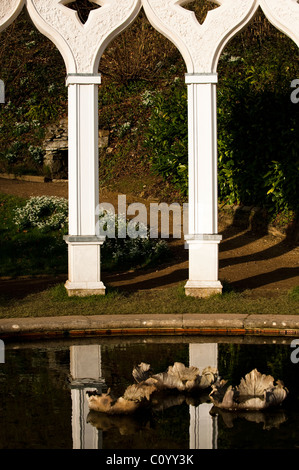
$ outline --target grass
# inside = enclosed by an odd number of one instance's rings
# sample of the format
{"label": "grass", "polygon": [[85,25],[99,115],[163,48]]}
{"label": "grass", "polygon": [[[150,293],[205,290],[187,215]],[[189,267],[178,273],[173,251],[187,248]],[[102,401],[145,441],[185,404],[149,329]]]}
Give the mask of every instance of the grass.
{"label": "grass", "polygon": [[22,299],[0,299],[0,318],[23,317],[61,316],[76,315],[110,315],[121,314],[125,315],[134,314],[182,314],[186,313],[225,314],[229,313],[244,314],[271,314],[292,315],[299,314],[299,286],[287,293],[274,297],[263,297],[253,298],[250,291],[239,292],[229,291],[204,299],[199,299],[185,296],[183,284],[178,287],[140,291],[132,293],[123,292],[108,288],[106,296],[92,296],[81,298],[69,297],[62,283],[37,294],[31,294]]}

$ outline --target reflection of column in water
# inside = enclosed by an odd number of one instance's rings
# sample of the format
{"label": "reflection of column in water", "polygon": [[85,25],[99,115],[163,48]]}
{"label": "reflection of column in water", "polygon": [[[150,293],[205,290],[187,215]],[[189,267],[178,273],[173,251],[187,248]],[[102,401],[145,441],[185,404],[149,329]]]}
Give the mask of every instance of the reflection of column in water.
{"label": "reflection of column in water", "polygon": [[[190,424],[189,433],[190,449],[215,449],[217,446],[217,418],[210,415],[210,411],[213,405],[209,403],[203,403],[196,407],[194,406],[189,406],[190,416]],[[204,344],[189,344],[189,365],[192,366],[198,367],[201,373],[204,368],[209,366],[214,367],[218,367],[218,350],[217,343],[210,343]]]}
{"label": "reflection of column in water", "polygon": [[98,449],[102,447],[102,432],[97,429],[86,422],[89,411],[88,404],[86,398],[86,391],[96,389],[101,391],[105,381],[101,378],[101,347],[97,345],[80,345],[70,347],[70,371],[72,380],[71,385],[72,409],[72,423],[73,445],[73,449]]}

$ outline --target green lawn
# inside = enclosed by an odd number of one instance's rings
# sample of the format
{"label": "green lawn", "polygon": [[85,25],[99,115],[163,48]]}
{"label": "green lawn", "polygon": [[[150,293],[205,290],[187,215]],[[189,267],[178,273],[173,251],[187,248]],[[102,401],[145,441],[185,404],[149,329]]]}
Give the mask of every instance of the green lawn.
{"label": "green lawn", "polygon": [[199,299],[185,296],[183,284],[178,287],[142,291],[131,293],[123,293],[116,290],[107,288],[107,294],[103,296],[93,296],[82,298],[69,297],[62,283],[37,294],[32,294],[22,299],[9,300],[4,298],[0,299],[0,318],[19,317],[31,317],[70,315],[103,315],[126,314],[161,314],[204,313],[273,314],[292,315],[299,314],[299,287],[289,292],[276,297],[252,297],[250,291],[241,293],[231,292],[225,292],[221,295],[216,295],[206,299]]}

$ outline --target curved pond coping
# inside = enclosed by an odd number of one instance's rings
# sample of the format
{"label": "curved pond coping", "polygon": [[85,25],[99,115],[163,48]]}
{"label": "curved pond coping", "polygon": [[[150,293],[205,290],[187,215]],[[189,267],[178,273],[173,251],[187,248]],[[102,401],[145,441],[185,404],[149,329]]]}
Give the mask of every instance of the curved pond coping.
{"label": "curved pond coping", "polygon": [[131,314],[127,315],[102,315],[86,316],[82,315],[54,317],[14,318],[0,319],[0,338],[13,340],[24,339],[78,338],[82,337],[131,335],[138,336],[150,335],[185,336],[224,336],[299,337],[299,315],[270,315],[248,314],[158,314],[151,315],[140,314]]}

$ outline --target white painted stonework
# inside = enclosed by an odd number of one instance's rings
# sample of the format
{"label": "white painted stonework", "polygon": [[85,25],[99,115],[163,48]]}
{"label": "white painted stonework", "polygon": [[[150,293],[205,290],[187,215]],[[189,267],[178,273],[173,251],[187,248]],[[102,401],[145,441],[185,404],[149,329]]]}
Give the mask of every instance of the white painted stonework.
{"label": "white painted stonework", "polygon": [[259,5],[263,8],[270,21],[293,38],[298,37],[299,21],[298,23],[299,6],[296,0],[210,0],[219,7],[209,11],[203,25],[199,23],[194,13],[182,7],[193,0],[143,0],[144,9],[152,25],[173,42],[180,51],[185,61],[188,73],[185,78],[188,90],[188,162],[189,184],[189,222],[188,233],[185,238],[189,251],[189,278],[185,286],[186,295],[203,297],[222,292],[222,285],[218,278],[218,248],[221,238],[217,233],[218,208],[217,185],[217,106],[216,102],[217,64],[222,51],[229,40],[251,21]]}
{"label": "white painted stonework", "polygon": [[82,24],[76,11],[67,7],[74,0],[0,0],[0,31],[7,27],[17,16],[25,4],[36,27],[56,45],[65,61],[67,77],[69,108],[69,235],[66,239],[69,247],[69,278],[66,285],[69,295],[105,294],[105,287],[101,280],[100,259],[100,248],[103,241],[97,233],[97,207],[99,200],[98,173],[98,88],[102,82],[98,72],[99,62],[105,49],[113,39],[134,21],[142,5],[151,24],[161,33],[171,40],[181,52],[186,64],[186,85],[188,89],[189,183],[189,228],[185,238],[189,251],[189,278],[185,288],[187,295],[204,296],[223,291],[218,276],[218,247],[221,238],[218,234],[217,219],[217,106],[216,102],[217,66],[220,55],[229,40],[249,23],[260,6],[271,23],[292,39],[299,45],[299,5],[297,0],[206,0],[219,6],[209,12],[202,25],[198,22],[194,13],[183,7],[192,0],[92,0],[101,7],[91,12],[86,23]]}
{"label": "white painted stonework", "polygon": [[56,44],[64,59],[67,71],[66,85],[68,89],[68,126],[69,144],[68,155],[69,187],[69,234],[66,238],[69,260],[69,275],[65,286],[69,295],[86,295],[105,294],[105,287],[101,279],[100,259],[100,249],[104,239],[98,236],[99,173],[98,168],[98,90],[101,80],[98,70],[100,57],[111,40],[132,22],[138,14],[141,6],[140,0],[122,0],[121,9],[118,0],[94,0],[101,8],[91,11],[86,23],[82,24],[76,11],[66,7],[72,0],[27,0],[27,6],[31,17],[38,29]]}
{"label": "white painted stonework", "polygon": [[268,19],[274,26],[288,36],[299,46],[299,9],[298,0],[260,0],[260,5]]}
{"label": "white painted stonework", "polygon": [[180,51],[186,63],[188,73],[215,73],[217,70],[217,64],[221,52],[231,37],[234,35],[248,23],[253,16],[258,6],[255,0],[216,0],[211,2],[220,5],[216,9],[209,11],[207,17],[202,25],[198,22],[194,13],[183,8],[183,6],[194,0],[143,0],[142,2],[149,20],[155,28],[170,39],[177,47]]}
{"label": "white painted stonework", "polygon": [[4,30],[7,27],[13,22],[23,8],[25,0],[2,0],[0,3],[0,31]]}
{"label": "white painted stonework", "polygon": [[100,58],[108,44],[112,40],[135,19],[139,12],[140,6],[139,0],[122,0],[121,3],[117,0],[94,0],[101,8],[91,11],[87,22],[82,24],[76,11],[68,8],[67,4],[74,0],[27,0],[27,6],[29,13],[37,28],[51,40],[54,42],[64,58],[68,73],[86,74],[87,73],[92,74],[97,73]]}
{"label": "white painted stonework", "polygon": [[188,90],[188,162],[189,184],[189,222],[188,233],[185,237],[187,246],[189,250],[189,278],[185,286],[185,291],[187,295],[203,297],[222,292],[222,286],[218,278],[218,246],[221,238],[218,234],[217,158],[217,121],[216,88],[218,79],[216,71],[219,57],[228,40],[235,34],[253,17],[258,5],[254,0],[217,0],[218,8],[209,11],[203,25],[198,22],[194,13],[183,8],[190,0],[166,0],[162,2],[158,0],[143,0],[144,7],[150,21],[161,33],[166,35],[180,50],[185,60],[188,73],[185,78]]}

